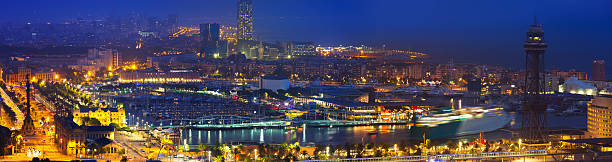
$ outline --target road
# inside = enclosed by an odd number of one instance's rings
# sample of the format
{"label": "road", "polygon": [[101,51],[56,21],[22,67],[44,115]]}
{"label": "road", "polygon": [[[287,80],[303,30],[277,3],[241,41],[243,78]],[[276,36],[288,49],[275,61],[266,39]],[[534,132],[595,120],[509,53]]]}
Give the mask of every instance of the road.
{"label": "road", "polygon": [[[21,153],[17,153],[9,156],[2,157],[0,161],[28,161],[35,157],[44,158],[49,158],[50,160],[63,161],[68,161],[76,159],[76,157],[73,157],[62,154],[55,144],[54,139],[55,134],[54,129],[55,128],[53,116],[54,113],[50,111],[44,106],[40,105],[37,100],[31,100],[31,116],[34,121],[34,126],[36,131],[35,135],[31,136],[23,136],[24,141],[23,150]],[[40,152],[40,154],[28,154],[28,150],[33,151]],[[22,89],[17,90],[22,92]]]}
{"label": "road", "polygon": [[122,145],[126,150],[127,156],[128,158],[132,158],[135,160],[146,160],[147,154],[146,152],[140,150],[147,150],[147,147],[145,146],[146,140],[147,139],[138,133],[132,133],[120,131],[116,131],[115,136],[115,141]]}
{"label": "road", "polygon": [[11,129],[12,130],[17,130],[21,129],[23,123],[24,117],[24,115],[11,98],[7,94],[3,89],[4,88],[0,88],[0,94],[2,97],[4,102],[10,107],[13,112],[15,112],[17,121],[16,120]]}
{"label": "road", "polygon": [[518,159],[522,160],[526,160],[528,159],[538,161],[556,161],[552,156],[557,154],[550,154],[547,150],[530,150],[528,151],[522,151],[500,152],[477,153],[455,154],[426,155],[408,156],[382,157],[364,158],[337,159],[329,159],[309,160],[305,160],[302,162],[313,162],[336,161],[399,161],[447,161],[462,160],[466,161],[471,160],[484,160],[488,159],[497,160],[503,159],[510,160],[514,160]]}

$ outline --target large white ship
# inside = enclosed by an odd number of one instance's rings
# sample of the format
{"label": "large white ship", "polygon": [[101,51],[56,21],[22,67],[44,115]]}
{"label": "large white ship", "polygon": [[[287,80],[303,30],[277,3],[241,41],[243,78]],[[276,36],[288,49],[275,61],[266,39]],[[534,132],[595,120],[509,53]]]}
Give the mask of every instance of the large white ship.
{"label": "large white ship", "polygon": [[453,136],[460,136],[474,134],[481,132],[490,132],[504,127],[514,118],[500,107],[469,107],[458,110],[446,110],[441,113],[431,114],[417,120],[415,128],[411,132],[412,136],[418,136],[422,137],[424,133],[431,138],[447,138]]}

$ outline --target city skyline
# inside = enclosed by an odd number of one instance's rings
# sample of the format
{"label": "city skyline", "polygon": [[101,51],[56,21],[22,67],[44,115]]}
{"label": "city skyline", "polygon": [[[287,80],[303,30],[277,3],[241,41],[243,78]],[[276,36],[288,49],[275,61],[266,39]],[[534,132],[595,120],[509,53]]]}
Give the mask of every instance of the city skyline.
{"label": "city skyline", "polygon": [[[590,62],[595,59],[610,60],[611,47],[592,42],[612,42],[612,33],[608,30],[612,24],[603,20],[610,19],[611,12],[604,7],[611,4],[607,1],[592,1],[585,3],[570,1],[533,1],[491,2],[485,1],[470,3],[447,1],[421,2],[407,1],[387,1],[383,3],[377,1],[359,0],[356,1],[310,1],[306,3],[302,1],[253,1],[254,31],[256,38],[266,41],[312,41],[322,45],[358,45],[383,46],[400,49],[410,49],[429,53],[432,57],[448,60],[452,59],[457,62],[498,64],[514,68],[523,67],[518,56],[524,54],[520,49],[520,33],[525,33],[524,29],[530,25],[534,16],[538,16],[538,20],[549,32],[549,39],[552,43],[549,48],[547,68],[576,69],[580,71],[591,71]],[[187,1],[180,3],[158,0],[156,1],[132,1],[128,2],[112,1],[98,1],[58,3],[43,1],[24,1],[8,3],[0,12],[4,15],[10,15],[0,19],[0,23],[13,22],[38,21],[42,22],[49,21],[60,22],[88,16],[96,17],[119,16],[129,13],[139,13],[155,16],[164,17],[170,14],[178,14],[181,25],[189,25],[196,26],[201,23],[216,23],[236,25],[236,1]],[[575,60],[571,63],[562,62],[568,59]],[[406,6],[409,10],[403,10],[401,6]]]}
{"label": "city skyline", "polygon": [[184,0],[83,1],[79,0],[52,1],[33,0],[8,2],[0,10],[0,46],[0,160],[23,161],[253,161],[511,161],[612,161],[612,81],[606,71],[605,61],[610,59],[612,36],[608,1],[579,2],[575,1],[477,1],[464,2],[445,0],[426,1],[374,0]]}

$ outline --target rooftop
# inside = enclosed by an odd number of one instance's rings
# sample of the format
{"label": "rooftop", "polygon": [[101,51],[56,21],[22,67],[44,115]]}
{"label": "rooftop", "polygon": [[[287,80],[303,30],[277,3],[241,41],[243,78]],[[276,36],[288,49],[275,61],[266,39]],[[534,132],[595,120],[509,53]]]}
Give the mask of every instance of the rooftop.
{"label": "rooftop", "polygon": [[262,76],[261,79],[272,80],[285,80],[290,78],[283,76],[282,76]]}
{"label": "rooftop", "polygon": [[116,108],[80,108],[79,110],[81,113],[94,112],[98,110],[99,109],[101,109],[101,111],[106,112],[108,111],[113,112],[118,112],[118,109]]}
{"label": "rooftop", "polygon": [[88,132],[109,132],[114,131],[114,127],[110,126],[86,126]]}
{"label": "rooftop", "polygon": [[332,98],[309,98],[312,99],[322,101],[341,106],[346,107],[364,107],[385,106],[420,106],[427,105],[426,103],[422,102],[383,102],[369,103],[353,101],[341,100],[336,99]]}

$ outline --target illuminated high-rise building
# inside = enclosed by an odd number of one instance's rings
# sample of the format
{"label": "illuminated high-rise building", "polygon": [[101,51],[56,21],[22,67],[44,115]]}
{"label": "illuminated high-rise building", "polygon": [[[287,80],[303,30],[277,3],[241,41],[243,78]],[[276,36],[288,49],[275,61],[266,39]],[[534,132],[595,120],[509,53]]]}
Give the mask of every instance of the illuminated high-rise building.
{"label": "illuminated high-rise building", "polygon": [[238,34],[237,35],[238,40],[246,40],[250,41],[254,40],[253,35],[253,9],[252,0],[238,0],[238,2],[237,27]]}
{"label": "illuminated high-rise building", "polygon": [[237,31],[237,28],[234,26],[226,25],[222,25],[221,28],[220,39],[223,40],[235,40],[237,39],[236,35]]}
{"label": "illuminated high-rise building", "polygon": [[219,52],[220,50],[220,57],[226,57],[232,54],[236,54],[238,52],[237,45],[237,29],[235,26],[223,25],[221,27],[220,38],[220,40],[221,38]]}
{"label": "illuminated high-rise building", "polygon": [[587,122],[587,130],[592,138],[608,138],[612,137],[612,123],[608,121],[612,116],[612,96],[606,95],[602,95],[600,96],[596,96],[592,99],[588,105]]}
{"label": "illuminated high-rise building", "polygon": [[592,80],[595,81],[604,81],[606,80],[605,69],[605,61],[603,60],[594,60],[592,66]]}

